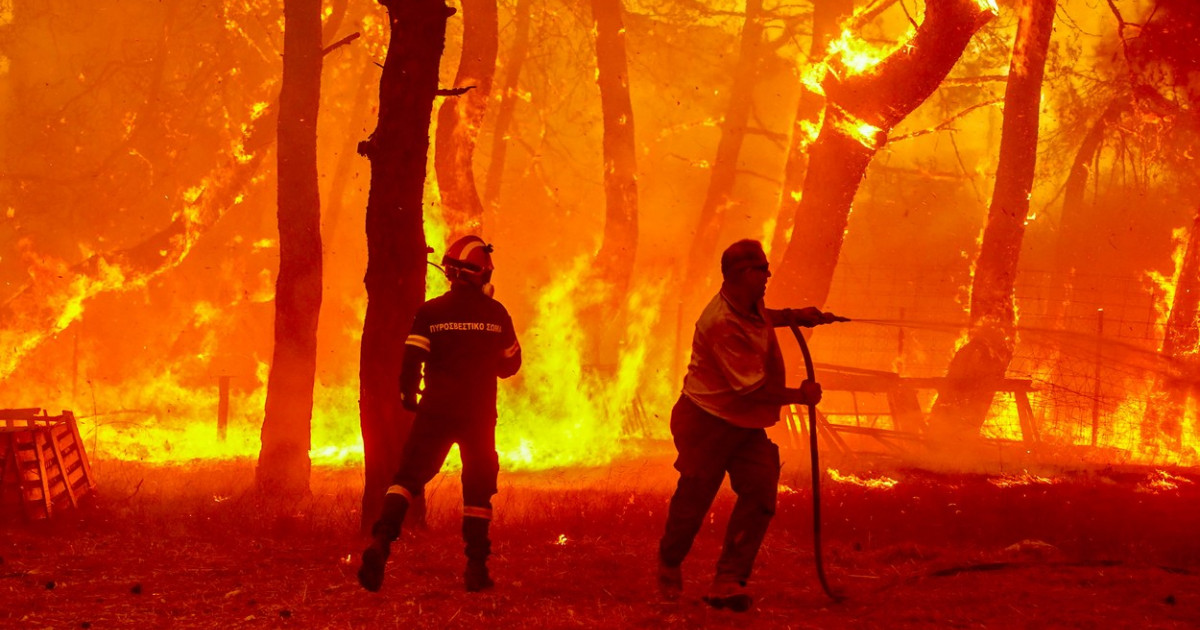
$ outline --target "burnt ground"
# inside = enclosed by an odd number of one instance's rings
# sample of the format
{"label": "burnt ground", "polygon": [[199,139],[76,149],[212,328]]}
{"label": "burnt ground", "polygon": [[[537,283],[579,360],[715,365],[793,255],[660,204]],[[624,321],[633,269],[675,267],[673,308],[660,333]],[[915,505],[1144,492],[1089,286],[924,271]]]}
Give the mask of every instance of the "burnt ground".
{"label": "burnt ground", "polygon": [[827,574],[848,599],[834,604],[822,593],[813,569],[810,493],[803,466],[784,464],[784,493],[751,583],[756,605],[746,614],[709,610],[699,599],[710,577],[733,496],[723,490],[685,568],[686,594],[678,604],[659,601],[652,578],[657,539],[674,479],[669,457],[659,456],[598,469],[503,474],[493,533],[496,554],[491,564],[498,586],[488,593],[462,592],[457,479],[449,474],[431,484],[428,529],[406,533],[395,549],[381,593],[363,592],[353,577],[364,540],[357,534],[360,471],[314,469],[312,499],[280,516],[249,491],[253,462],[206,463],[166,467],[114,462],[95,463],[100,489],[85,508],[29,524],[7,505],[0,531],[0,628],[298,627],[527,628],[610,627],[653,628],[958,628],[1167,628],[1200,627],[1200,475],[1172,470],[1169,482],[1151,468],[1043,473],[1053,484],[1013,475],[945,474],[893,467],[854,471],[862,477],[886,475],[899,482],[888,490],[828,481],[823,491]]}

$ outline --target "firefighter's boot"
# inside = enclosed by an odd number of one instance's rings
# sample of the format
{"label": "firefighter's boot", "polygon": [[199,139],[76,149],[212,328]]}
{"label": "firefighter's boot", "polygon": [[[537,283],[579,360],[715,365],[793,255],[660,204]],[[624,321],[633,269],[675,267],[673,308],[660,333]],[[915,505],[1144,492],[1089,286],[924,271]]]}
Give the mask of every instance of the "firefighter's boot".
{"label": "firefighter's boot", "polygon": [[381,515],[372,528],[372,543],[362,552],[361,565],[357,575],[360,583],[366,590],[374,592],[380,590],[384,575],[384,568],[390,553],[391,543],[399,537],[401,526],[409,505],[409,501],[405,493],[393,493],[390,488],[385,498]]}
{"label": "firefighter's boot", "polygon": [[495,584],[488,574],[487,559],[490,554],[490,541],[488,537],[490,519],[471,516],[464,516],[462,528],[467,559],[466,569],[464,575],[464,584],[466,591],[475,592],[491,588]]}

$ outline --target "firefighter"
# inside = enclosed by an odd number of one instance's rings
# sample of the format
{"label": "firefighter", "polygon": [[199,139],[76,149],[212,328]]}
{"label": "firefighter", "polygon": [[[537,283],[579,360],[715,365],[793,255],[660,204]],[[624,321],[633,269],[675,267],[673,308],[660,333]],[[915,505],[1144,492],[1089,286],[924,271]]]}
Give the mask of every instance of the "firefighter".
{"label": "firefighter", "polygon": [[667,520],[659,548],[658,586],[664,599],[677,599],[683,591],[681,566],[727,473],[737,498],[730,517],[713,584],[704,601],[714,607],[744,612],[754,601],[744,588],[775,508],[780,468],[779,451],[763,430],[777,422],[783,404],[817,404],[822,394],[819,383],[805,380],[799,388],[786,388],[784,362],[773,327],[795,324],[809,327],[838,320],[834,316],[811,307],[795,311],[767,309],[762,302],[770,272],[766,256],[759,241],[743,240],[732,244],[721,256],[722,286],[696,322],[691,355],[681,394],[671,413],[671,431],[678,455],[674,465],[681,475],[669,505]]}
{"label": "firefighter", "polygon": [[[463,583],[467,591],[479,591],[493,586],[486,563],[490,553],[489,526],[492,515],[491,498],[497,491],[498,460],[495,443],[497,379],[513,376],[522,364],[521,348],[506,308],[492,297],[492,247],[477,236],[466,236],[453,243],[443,258],[443,268],[452,286],[446,293],[423,304],[416,313],[410,334],[406,338],[400,382],[402,406],[416,414],[412,430],[404,448],[401,466],[385,496],[383,511],[372,530],[373,542],[364,550],[358,578],[365,590],[379,591],[392,542],[399,537],[401,525],[411,501],[422,495],[426,484],[438,473],[453,443],[458,443],[462,461],[463,514],[462,529],[467,560]],[[418,392],[424,364],[424,390]]]}

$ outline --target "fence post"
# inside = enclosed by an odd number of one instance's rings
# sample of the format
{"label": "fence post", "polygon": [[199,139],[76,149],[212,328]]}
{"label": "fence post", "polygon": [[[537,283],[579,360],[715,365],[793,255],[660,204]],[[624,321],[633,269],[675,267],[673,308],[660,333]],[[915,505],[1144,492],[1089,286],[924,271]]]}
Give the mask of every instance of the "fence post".
{"label": "fence post", "polygon": [[222,374],[219,378],[219,390],[218,413],[217,423],[218,437],[221,442],[226,442],[229,405],[230,376]]}
{"label": "fence post", "polygon": [[1091,435],[1091,446],[1096,447],[1098,443],[1099,417],[1100,411],[1100,394],[1101,386],[1100,375],[1102,362],[1104,318],[1104,309],[1100,308],[1096,310],[1098,315],[1097,326],[1093,400]]}

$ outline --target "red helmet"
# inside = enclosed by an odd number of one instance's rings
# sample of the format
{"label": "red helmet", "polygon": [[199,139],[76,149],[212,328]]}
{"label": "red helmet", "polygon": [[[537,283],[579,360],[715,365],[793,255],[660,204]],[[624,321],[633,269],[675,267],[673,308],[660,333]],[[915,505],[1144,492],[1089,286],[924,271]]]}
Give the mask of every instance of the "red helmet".
{"label": "red helmet", "polygon": [[464,280],[477,287],[482,287],[489,282],[494,268],[491,258],[493,247],[478,236],[470,235],[459,239],[452,244],[444,255],[442,263],[448,278],[453,281],[455,278]]}

